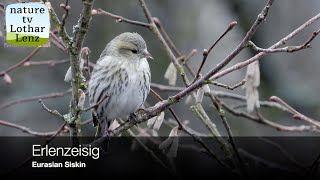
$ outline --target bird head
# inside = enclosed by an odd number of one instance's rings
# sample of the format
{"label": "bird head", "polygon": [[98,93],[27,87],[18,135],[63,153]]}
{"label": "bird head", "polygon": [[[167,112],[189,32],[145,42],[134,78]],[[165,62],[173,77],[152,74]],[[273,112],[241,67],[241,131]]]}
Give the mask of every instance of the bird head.
{"label": "bird head", "polygon": [[120,57],[123,57],[128,60],[132,61],[139,60],[144,58],[149,59],[153,59],[152,55],[148,52],[146,44],[143,38],[137,33],[133,33],[127,32],[119,35],[112,40],[110,41],[106,47],[105,52],[100,56],[104,55]]}

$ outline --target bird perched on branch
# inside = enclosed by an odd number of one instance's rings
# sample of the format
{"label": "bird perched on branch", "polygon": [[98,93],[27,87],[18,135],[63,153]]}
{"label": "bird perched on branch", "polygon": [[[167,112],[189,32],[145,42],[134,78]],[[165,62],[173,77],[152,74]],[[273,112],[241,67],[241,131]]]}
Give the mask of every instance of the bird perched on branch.
{"label": "bird perched on branch", "polygon": [[90,106],[96,105],[92,113],[94,126],[97,126],[97,131],[96,136],[109,136],[108,129],[114,119],[118,118],[122,118],[133,115],[144,103],[150,90],[150,85],[151,77],[149,65],[147,59],[154,59],[147,50],[146,44],[143,38],[137,33],[126,32],[119,35],[109,42],[103,51],[95,66],[94,66],[88,88],[89,94],[89,100]]}

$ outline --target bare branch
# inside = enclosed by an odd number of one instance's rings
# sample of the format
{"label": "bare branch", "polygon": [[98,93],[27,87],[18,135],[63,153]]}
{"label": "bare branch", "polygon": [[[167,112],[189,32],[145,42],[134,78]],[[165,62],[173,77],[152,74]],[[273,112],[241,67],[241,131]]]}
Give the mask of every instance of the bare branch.
{"label": "bare branch", "polygon": [[310,167],[307,171],[306,173],[308,174],[312,174],[316,173],[320,164],[320,152],[313,162]]}
{"label": "bare branch", "polygon": [[290,152],[288,152],[280,145],[266,138],[258,137],[260,140],[274,147],[280,151],[284,156],[285,157],[296,166],[302,169],[306,169],[307,168],[301,165],[302,163],[297,161],[293,156],[288,153]]}
{"label": "bare branch", "polygon": [[64,64],[69,62],[69,59],[64,59],[60,60],[55,60],[39,61],[31,61],[25,62],[23,66],[27,66],[38,65],[43,65],[54,66],[58,64]]}
{"label": "bare branch", "polygon": [[7,69],[0,72],[0,77],[3,76],[8,73],[17,68],[21,66],[26,62],[30,60],[41,48],[42,47],[37,47],[35,48],[22,60],[16,64],[8,68]]}
{"label": "bare branch", "polygon": [[86,120],[82,122],[81,121],[81,125],[85,125],[91,122],[92,122],[93,119],[91,118]]}
{"label": "bare branch", "polygon": [[183,87],[169,86],[159,84],[155,83],[151,83],[150,86],[155,89],[157,89],[163,91],[174,91],[174,92],[178,91],[182,91],[184,89]]}
{"label": "bare branch", "polygon": [[192,57],[197,53],[197,50],[196,49],[192,49],[188,55],[187,54],[186,58],[184,58],[182,63],[183,65],[187,63],[191,58]]}
{"label": "bare branch", "polygon": [[64,29],[65,27],[66,20],[69,14],[70,7],[69,2],[69,0],[66,0],[64,4],[60,4],[60,8],[61,6],[65,11],[65,13],[63,14],[60,26],[60,29]]}
{"label": "bare branch", "polygon": [[58,117],[63,119],[64,121],[64,117],[56,110],[51,110],[43,103],[41,99],[38,100],[41,105],[42,105],[43,109],[47,111],[51,114]]}
{"label": "bare branch", "polygon": [[270,100],[274,102],[276,102],[287,108],[292,115],[293,113],[293,118],[295,119],[302,120],[306,122],[315,126],[320,129],[320,123],[315,120],[312,119],[300,113],[285,102],[280,98],[276,96],[272,96],[271,98],[270,96]]}
{"label": "bare branch", "polygon": [[285,171],[290,171],[290,169],[287,169],[289,168],[282,166],[284,165],[277,164],[273,162],[266,160],[256,155],[254,155],[248,152],[243,149],[239,149],[239,153],[243,156],[247,158],[251,159],[255,161],[255,163],[259,163],[263,164],[263,168],[264,167],[275,169],[279,169]]}
{"label": "bare branch", "polygon": [[[93,10],[93,12],[96,11],[96,14],[99,15],[105,15],[111,17],[116,20],[117,23],[124,22],[131,24],[138,25],[138,26],[147,27],[149,28],[150,26],[150,24],[138,21],[131,20],[118,15],[113,14],[109,12],[107,12],[99,8],[100,9]],[[95,15],[95,13],[92,14]]]}
{"label": "bare branch", "polygon": [[168,44],[161,34],[156,25],[144,1],[145,0],[139,0],[139,1],[147,19],[150,24],[150,28],[149,26],[150,31],[154,33],[154,34],[159,40],[164,47],[166,52],[169,57],[170,60],[174,65],[178,72],[181,76],[183,81],[185,85],[189,84],[188,80],[186,76],[183,68],[179,63],[173,52],[171,50]]}
{"label": "bare branch", "polygon": [[49,139],[46,140],[47,145],[49,143],[57,136],[62,132],[66,130],[65,129],[67,124],[67,122],[65,121],[56,132],[57,133],[53,134]]}
{"label": "bare branch", "polygon": [[[64,122],[60,128],[50,136],[49,137],[42,146],[43,146],[50,143],[54,138],[62,132],[63,132],[67,123],[68,122]],[[36,157],[37,156],[29,156],[29,157],[24,160],[24,161],[14,168],[10,170],[9,171],[8,173],[7,171],[8,174],[15,171],[16,170],[28,163]]]}
{"label": "bare branch", "polygon": [[[162,160],[158,158],[156,154],[141,141],[129,128],[127,131],[129,134],[131,136],[136,139],[134,140],[148,153],[149,153],[152,158],[163,167],[167,170],[174,175],[176,173],[172,172],[172,171]],[[123,123],[122,120],[121,123]]]}
{"label": "bare branch", "polygon": [[[220,158],[213,153],[209,147],[205,144],[201,138],[202,137],[196,136],[196,135],[189,132],[184,126],[181,121],[178,117],[177,115],[171,107],[169,107],[169,110],[175,119],[178,125],[180,130],[182,130],[193,138],[194,140],[195,141],[199,143],[206,149],[210,156],[214,158],[218,163],[224,167],[228,167],[224,162],[220,160]],[[164,101],[163,100],[156,92],[151,89],[151,91],[160,101]]]}
{"label": "bare branch", "polygon": [[[227,57],[214,68],[209,72],[202,78],[199,80],[197,81],[199,82],[204,81],[202,80],[208,79],[214,75],[223,68],[242,51],[246,46],[248,42],[252,37],[260,25],[261,23],[266,17],[273,2],[273,0],[269,0],[251,27],[248,31],[246,35],[241,42],[236,48],[236,49],[231,52]],[[211,79],[214,80],[216,79]]]}
{"label": "bare branch", "polygon": [[276,123],[269,120],[268,120],[260,115],[260,117],[255,116],[243,111],[239,111],[232,108],[227,105],[223,102],[221,101],[220,103],[223,108],[224,108],[233,115],[235,116],[242,117],[248,120],[253,120],[253,121],[270,127],[280,131],[299,132],[308,132],[306,131],[314,132],[320,132],[320,130],[318,130],[316,126],[308,126],[304,125],[294,126],[287,126]]}
{"label": "bare branch", "polygon": [[[177,57],[181,57],[176,59],[179,63],[180,61],[185,63],[184,64],[189,72],[194,76],[195,73],[194,73],[192,69],[186,61],[185,58],[179,50],[175,45],[166,31],[163,27],[160,21],[157,17],[153,17],[153,20],[156,25],[159,29],[160,33],[163,35],[165,40],[168,44],[170,48],[172,48]],[[196,50],[192,50],[188,56],[187,55],[188,59],[196,53]],[[184,81],[186,82],[185,79]]]}
{"label": "bare branch", "polygon": [[262,52],[270,53],[283,52],[287,52],[292,53],[303,49],[310,48],[311,46],[311,41],[319,34],[320,30],[319,28],[318,30],[313,32],[310,38],[303,44],[299,46],[288,46],[283,48],[279,48],[271,49],[273,48],[264,49],[257,46],[251,41],[249,41],[248,46],[253,48],[255,51]]}
{"label": "bare branch", "polygon": [[[210,93],[212,93],[219,98],[231,99],[233,100],[246,101],[246,97],[244,96],[239,95],[231,93],[219,91],[213,91]],[[277,103],[270,101],[259,101],[260,106],[263,107],[269,107],[276,108],[285,112],[289,112],[287,108]],[[206,93],[205,95],[207,95]],[[245,105],[246,107],[246,104]]]}
{"label": "bare branch", "polygon": [[248,175],[248,172],[246,171],[245,164],[239,153],[235,142],[233,138],[233,134],[230,125],[229,125],[225,116],[225,114],[220,104],[220,100],[214,96],[213,96],[210,92],[209,97],[215,108],[218,111],[220,118],[222,121],[227,131],[228,135],[229,141],[233,149],[234,153],[240,164],[240,168],[242,172],[244,175]]}
{"label": "bare branch", "polygon": [[65,28],[66,27],[61,27],[61,23],[62,24],[59,19],[56,13],[52,7],[50,2],[46,2],[46,4],[48,7],[50,15],[50,18],[53,24],[58,31],[59,34],[62,38],[63,42],[68,46],[71,41],[71,39],[68,34]]}
{"label": "bare branch", "polygon": [[67,50],[66,46],[62,40],[55,35],[56,34],[52,32],[54,31],[50,31],[50,41],[58,48],[64,52],[67,52]]}
{"label": "bare branch", "polygon": [[204,49],[203,54],[203,58],[200,66],[195,77],[194,76],[194,80],[191,83],[191,84],[195,82],[200,76],[201,71],[206,60],[208,56],[212,50],[224,36],[236,26],[237,22],[235,21],[234,21],[230,23],[228,27],[223,33],[215,42],[209,49],[210,50]]}
{"label": "bare branch", "polygon": [[168,43],[169,45],[173,50],[178,57],[182,56],[182,54],[177,47],[176,47],[171,39],[164,28],[163,27],[160,21],[157,17],[153,17],[153,20],[155,24],[156,24],[159,29],[159,31],[163,34],[165,39]]}
{"label": "bare branch", "polygon": [[24,126],[12,123],[2,120],[0,120],[0,125],[1,125],[13,128],[20,130],[25,133],[36,136],[43,137],[49,137],[55,134],[56,134],[57,131],[47,132],[38,132],[31,130],[29,130],[31,129]]}
{"label": "bare branch", "polygon": [[5,12],[5,4],[4,3],[0,3],[0,12],[4,14]]}
{"label": "bare branch", "polygon": [[72,98],[70,103],[71,105],[70,110],[72,118],[70,120],[69,124],[71,128],[70,131],[73,146],[77,146],[81,143],[79,137],[81,134],[81,121],[80,119],[82,110],[78,107],[78,103],[80,95],[79,89],[81,89],[81,85],[83,82],[82,76],[82,72],[80,68],[80,57],[79,59],[80,52],[83,46],[83,42],[86,34],[88,30],[92,17],[92,9],[94,0],[82,0],[83,5],[82,9],[77,25],[74,26],[74,36],[72,39],[71,44],[67,43],[68,45],[68,51],[69,53],[72,79],[71,83],[72,89]]}
{"label": "bare branch", "polygon": [[218,82],[212,81],[211,80],[209,84],[211,84],[217,86],[222,87],[229,90],[233,90],[239,87],[244,85],[246,82],[246,81],[244,78],[243,80],[236,84],[232,86],[229,86]]}
{"label": "bare branch", "polygon": [[[260,52],[253,57],[247,60],[236,64],[231,67],[224,70],[214,75],[209,79],[211,80],[215,80],[232,72],[242,68],[250,64],[255,61],[259,60],[268,53],[264,52]],[[288,35],[270,47],[269,49],[272,49],[277,48],[285,44],[286,44],[287,41],[295,36],[312,24],[320,18],[320,13],[310,19]]]}
{"label": "bare branch", "polygon": [[26,98],[13,101],[11,101],[1,105],[0,108],[0,110],[4,109],[17,104],[33,101],[38,101],[40,99],[47,99],[59,97],[62,97],[66,95],[71,93],[71,89],[68,90],[64,92],[57,93],[53,93],[42,95]]}

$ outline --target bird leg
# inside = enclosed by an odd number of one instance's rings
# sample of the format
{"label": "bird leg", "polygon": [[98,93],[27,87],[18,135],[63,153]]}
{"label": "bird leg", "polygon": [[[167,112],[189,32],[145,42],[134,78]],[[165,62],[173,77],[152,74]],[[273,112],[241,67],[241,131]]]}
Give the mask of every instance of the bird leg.
{"label": "bird leg", "polygon": [[105,137],[107,141],[111,141],[111,138],[108,130],[108,126],[104,126],[104,133],[102,137]]}
{"label": "bird leg", "polygon": [[130,122],[131,121],[135,122],[135,126],[138,127],[138,123],[140,123],[142,122],[138,120],[138,117],[139,113],[137,112],[135,113],[133,113],[129,115],[128,121]]}

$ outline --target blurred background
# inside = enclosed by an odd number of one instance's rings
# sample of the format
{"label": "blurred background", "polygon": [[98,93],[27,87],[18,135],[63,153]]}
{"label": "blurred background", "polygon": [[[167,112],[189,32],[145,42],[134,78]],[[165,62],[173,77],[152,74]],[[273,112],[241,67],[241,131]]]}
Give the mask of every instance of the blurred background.
{"label": "blurred background", "polygon": [[[183,54],[187,54],[193,49],[197,49],[198,53],[190,60],[192,66],[196,71],[201,62],[203,48],[208,49],[232,21],[237,21],[238,25],[219,43],[209,56],[203,69],[202,74],[208,71],[227,56],[240,42],[266,3],[266,0],[255,1],[245,0],[204,0],[200,1],[186,0],[147,0],[146,2],[153,16],[158,18],[177,47]],[[272,94],[280,97],[302,113],[315,119],[319,119],[320,106],[319,85],[320,70],[319,51],[320,41],[318,37],[312,43],[312,48],[293,53],[279,53],[266,55],[260,62],[261,82],[259,89],[261,100],[268,100]],[[149,51],[156,60],[150,62],[153,82],[166,85],[169,83],[163,77],[169,64],[169,60],[161,44],[148,29],[141,27],[124,23],[115,23],[115,19],[105,16],[94,16],[83,44],[91,49],[90,60],[95,63],[107,43],[120,33],[128,31],[141,33],[147,43]],[[0,106],[8,102],[29,97],[58,92],[63,92],[70,88],[70,84],[63,81],[66,72],[68,68],[68,62],[51,67],[47,65],[24,67],[19,68],[9,73],[12,79],[12,84],[8,85],[1,79],[0,84]],[[252,40],[260,47],[267,48],[285,36],[312,17],[319,13],[320,1],[316,0],[301,1],[297,0],[281,0],[274,3],[265,22],[262,23]],[[56,130],[61,124],[61,120],[44,111],[37,101],[23,103],[0,110],[0,119],[29,127],[33,130],[41,132]],[[243,118],[233,116],[227,113],[227,119],[235,136],[308,136],[317,134],[304,132],[302,133],[282,132]],[[96,0],[94,7],[135,20],[147,22],[138,1],[116,0]],[[25,58],[34,48],[4,47],[3,35],[1,35],[0,58],[0,72]],[[200,132],[207,133],[206,128],[190,110],[189,106],[182,101],[173,107],[181,119],[190,121],[190,126]],[[51,43],[51,47],[40,49],[37,55],[32,57],[31,61],[62,60],[69,57]],[[272,109],[268,109],[263,113],[269,120],[286,125],[297,125],[302,123],[293,119],[288,114]],[[68,113],[70,98],[70,94],[63,97],[45,100],[44,103],[51,109],[56,109],[62,114]],[[77,23],[82,8],[80,1],[70,1],[71,10],[66,24],[67,30],[71,35],[73,26]],[[316,30],[320,28],[320,23],[317,22],[288,42],[288,45],[300,45]],[[205,100],[203,105],[211,119],[217,126],[222,135],[226,135],[225,129],[210,102]],[[245,77],[246,67],[217,80],[229,85],[236,84]],[[246,49],[233,60],[227,67],[251,57],[256,52]],[[0,136],[15,135],[26,135],[20,131],[0,125]],[[56,0],[51,2],[59,17],[62,17],[63,11],[59,6],[64,0]],[[235,93],[245,95],[245,89],[239,88],[233,91],[211,86],[211,89]],[[94,129],[90,123],[83,127],[83,135],[93,135]],[[171,130],[164,125],[160,130],[160,135],[167,135]],[[147,102],[152,105],[157,102],[150,94]],[[0,17],[1,30],[3,33],[4,18],[2,13]],[[90,118],[90,113],[84,113],[82,119],[86,120]],[[159,93],[165,98],[175,93]],[[181,78],[178,77],[177,86],[183,86]],[[165,119],[172,118],[166,110]],[[5,5],[16,1],[4,0]]]}

